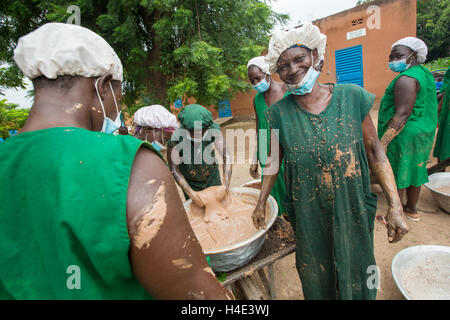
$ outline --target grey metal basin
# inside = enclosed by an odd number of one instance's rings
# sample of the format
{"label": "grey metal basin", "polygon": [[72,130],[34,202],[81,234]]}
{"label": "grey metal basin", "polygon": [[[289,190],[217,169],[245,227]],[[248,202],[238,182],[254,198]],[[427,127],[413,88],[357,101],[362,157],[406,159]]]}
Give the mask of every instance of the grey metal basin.
{"label": "grey metal basin", "polygon": [[[267,229],[262,229],[249,238],[243,241],[227,246],[217,248],[203,252],[205,255],[209,256],[212,269],[217,272],[228,272],[241,267],[248,263],[251,259],[257,255],[261,249],[264,242],[266,233],[274,223],[278,213],[278,207],[275,199],[270,195],[267,202],[268,204],[268,210],[266,210],[266,215],[268,215]],[[234,194],[241,194],[246,196],[250,196],[255,199],[255,204],[259,197],[260,190],[249,188],[237,187],[239,188],[231,188],[230,191]],[[185,209],[188,210],[192,201],[188,200],[184,204]]]}
{"label": "grey metal basin", "polygon": [[429,176],[429,182],[425,183],[425,187],[429,189],[434,199],[440,208],[444,210],[445,212],[450,213],[450,195],[437,190],[437,188],[445,186],[450,186],[450,172],[445,172],[441,173],[436,173]]}
{"label": "grey metal basin", "polygon": [[426,245],[420,245],[406,248],[397,253],[392,262],[391,268],[393,277],[399,289],[405,298],[409,300],[450,300],[450,247],[446,246]]}

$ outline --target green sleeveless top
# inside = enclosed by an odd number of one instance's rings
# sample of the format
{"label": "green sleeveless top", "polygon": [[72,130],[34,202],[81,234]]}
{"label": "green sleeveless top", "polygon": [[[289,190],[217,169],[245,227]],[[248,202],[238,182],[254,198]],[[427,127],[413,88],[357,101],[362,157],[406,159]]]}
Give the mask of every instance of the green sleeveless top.
{"label": "green sleeveless top", "polygon": [[126,209],[129,178],[136,152],[143,145],[152,148],[149,144],[129,136],[117,136],[70,127],[58,127],[23,133],[7,139],[0,147],[0,258],[0,299],[147,299],[151,298],[133,276],[128,255],[130,244],[127,228]]}
{"label": "green sleeveless top", "polygon": [[[265,117],[264,112],[268,107],[265,101],[263,93],[258,92],[255,97],[254,104],[255,102],[255,110],[258,121],[258,139],[257,158],[260,163],[263,173],[265,168],[270,147],[270,137],[269,124]],[[280,170],[278,177],[272,189],[270,194],[274,197],[278,205],[278,215],[286,214],[286,210],[283,205],[286,195],[286,188],[284,182],[284,164],[282,164]],[[261,159],[260,151],[261,145],[265,141],[260,141],[259,130],[267,130],[265,143],[266,149],[262,152],[264,156]],[[283,98],[291,94],[287,92]],[[264,178],[264,175],[261,176],[261,182]]]}
{"label": "green sleeveless top", "polygon": [[401,76],[407,76],[416,79],[420,85],[415,104],[403,130],[396,136],[388,146],[387,155],[391,164],[396,180],[397,187],[400,189],[406,188],[412,185],[417,187],[429,181],[428,178],[426,163],[432,150],[437,124],[437,102],[436,89],[434,79],[430,72],[423,65],[418,65],[408,69],[397,76],[388,87],[382,99],[379,111],[378,130],[378,136],[381,139],[385,133],[392,118],[395,114],[395,98],[394,91],[396,83]]}

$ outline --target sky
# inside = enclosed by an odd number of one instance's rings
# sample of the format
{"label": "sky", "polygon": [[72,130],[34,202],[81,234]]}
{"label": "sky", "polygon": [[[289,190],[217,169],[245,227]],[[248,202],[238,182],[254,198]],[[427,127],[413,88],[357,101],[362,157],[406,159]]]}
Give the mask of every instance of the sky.
{"label": "sky", "polygon": [[[282,13],[286,13],[290,15],[291,19],[287,26],[283,27],[286,30],[299,25],[299,21],[303,23],[326,17],[345,10],[352,8],[356,6],[357,0],[272,0],[270,5],[275,12]],[[281,28],[280,26],[275,26],[274,31]]]}
{"label": "sky", "polygon": [[[355,7],[357,0],[273,0],[269,3],[275,12],[289,14],[291,19],[287,25],[282,28],[288,29],[298,25],[300,20],[303,23],[319,19]],[[9,102],[18,104],[22,108],[29,108],[32,104],[32,99],[25,97],[27,91],[32,87],[29,83],[27,90],[14,90],[16,89],[5,90],[5,95],[0,95],[0,99],[6,98]],[[274,31],[281,28],[281,26],[278,25],[274,26]]]}

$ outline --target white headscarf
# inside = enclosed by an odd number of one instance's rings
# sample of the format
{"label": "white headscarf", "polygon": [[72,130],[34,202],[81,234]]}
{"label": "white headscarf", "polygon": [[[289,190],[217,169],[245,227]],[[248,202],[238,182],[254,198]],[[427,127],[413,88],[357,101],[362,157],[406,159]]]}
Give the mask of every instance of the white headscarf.
{"label": "white headscarf", "polygon": [[47,23],[30,33],[20,38],[17,46],[14,52],[14,59],[16,63],[22,71],[30,80],[40,76],[44,76],[49,79],[55,79],[59,76],[68,75],[73,76],[98,77],[103,75],[108,72],[112,72],[114,80],[123,81],[123,68],[120,60],[115,52],[112,48],[101,36],[86,28],[77,25],[61,23]]}
{"label": "white headscarf", "polygon": [[310,22],[309,22],[300,27],[286,31],[282,30],[274,33],[271,38],[269,44],[268,53],[265,58],[270,68],[269,68],[272,73],[276,72],[276,64],[281,54],[286,50],[294,45],[305,46],[311,50],[317,49],[319,58],[315,65],[324,59],[327,37],[321,33],[319,28]]}
{"label": "white headscarf", "polygon": [[141,108],[135,112],[134,117],[134,121],[137,125],[144,126],[149,126],[153,128],[163,129],[166,128],[173,128],[175,129],[180,128],[175,115],[169,112],[166,108],[161,105],[153,105]]}
{"label": "white headscarf", "polygon": [[417,60],[419,64],[421,64],[425,62],[427,57],[428,51],[427,44],[426,46],[425,42],[415,37],[407,37],[398,41],[392,45],[392,48],[398,45],[402,45],[405,46],[409,48],[417,53]]}
{"label": "white headscarf", "polygon": [[252,65],[254,65],[260,68],[263,73],[271,75],[270,74],[269,66],[267,63],[264,56],[259,56],[254,58],[253,58],[248,62],[247,67],[247,68],[251,66]]}

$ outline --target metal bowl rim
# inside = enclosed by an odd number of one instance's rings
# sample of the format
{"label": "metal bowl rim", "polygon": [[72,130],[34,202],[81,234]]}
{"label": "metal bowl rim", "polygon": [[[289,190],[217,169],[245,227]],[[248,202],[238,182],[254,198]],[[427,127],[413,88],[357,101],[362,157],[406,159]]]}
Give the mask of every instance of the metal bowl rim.
{"label": "metal bowl rim", "polygon": [[404,289],[402,284],[400,280],[395,273],[399,269],[395,266],[397,261],[401,255],[408,251],[414,251],[420,248],[435,249],[439,249],[445,251],[450,252],[450,247],[448,246],[436,245],[416,245],[418,246],[413,246],[405,248],[398,252],[394,257],[391,264],[391,272],[395,282],[398,288],[404,297],[408,300],[412,300],[408,295]]}
{"label": "metal bowl rim", "polygon": [[431,181],[433,177],[443,176],[447,176],[450,180],[450,172],[443,172],[439,173],[435,173],[429,176],[429,179],[430,181],[424,184],[426,188],[427,188],[431,191],[447,197],[450,197],[450,195],[447,194],[437,190],[432,186],[432,181]]}
{"label": "metal bowl rim", "polygon": [[[225,253],[230,251],[239,249],[251,243],[259,238],[265,234],[271,227],[275,221],[278,215],[278,206],[273,196],[269,195],[267,202],[271,202],[274,208],[272,216],[267,224],[266,228],[258,230],[259,231],[249,238],[240,242],[234,244],[208,251],[204,251],[204,255],[218,254]],[[252,188],[238,187],[233,188],[229,190],[237,193],[243,190],[255,195],[259,195],[260,191],[256,189]],[[184,206],[190,204],[193,200],[189,200],[184,203]]]}

